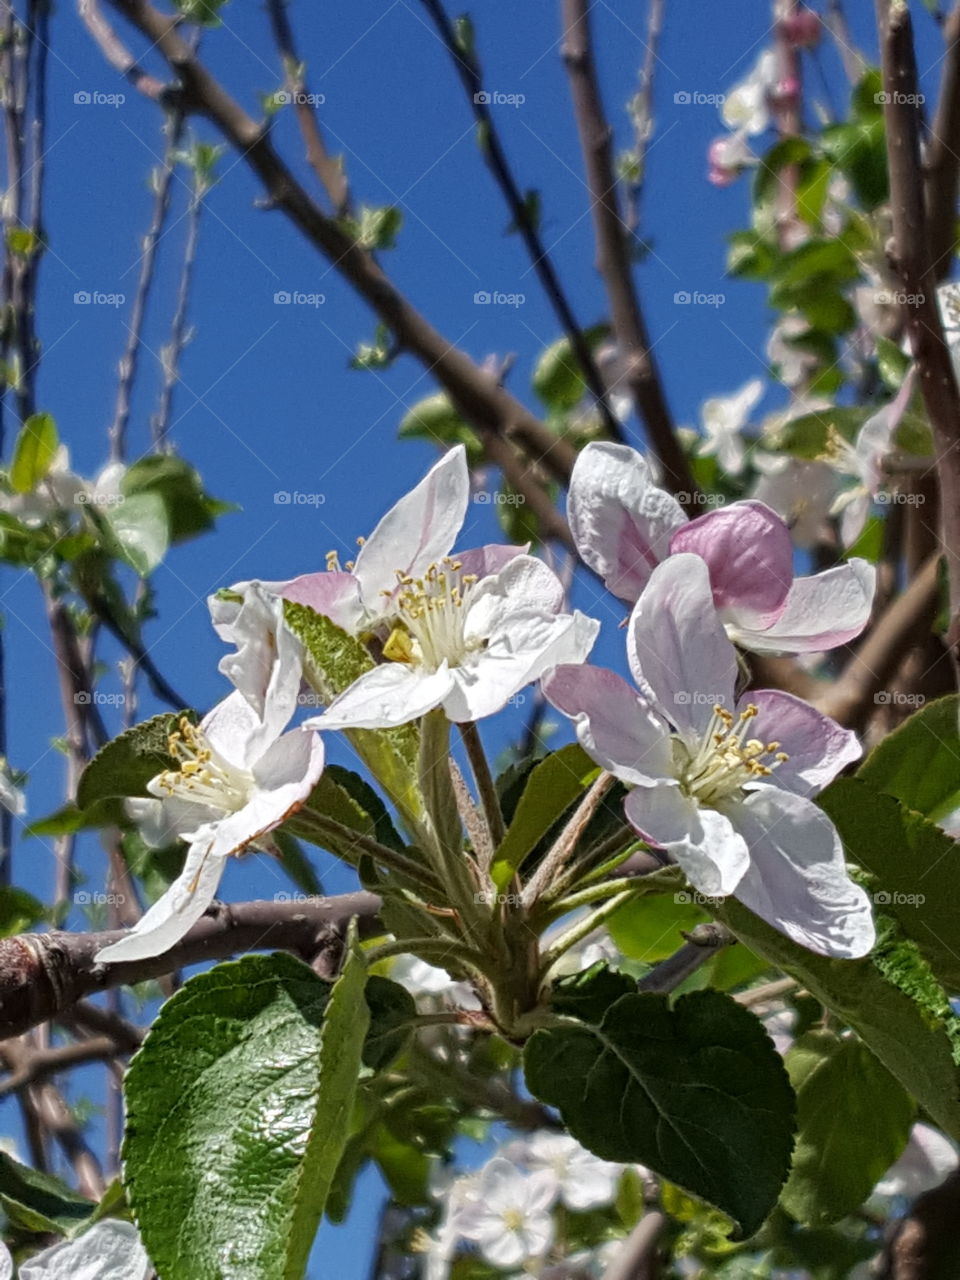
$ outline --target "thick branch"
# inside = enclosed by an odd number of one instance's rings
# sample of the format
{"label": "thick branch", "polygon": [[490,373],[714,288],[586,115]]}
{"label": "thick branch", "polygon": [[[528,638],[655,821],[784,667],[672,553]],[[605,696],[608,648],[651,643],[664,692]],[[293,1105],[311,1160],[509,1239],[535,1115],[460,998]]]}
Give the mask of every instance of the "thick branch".
{"label": "thick branch", "polygon": [[657,1209],[650,1209],[642,1218],[627,1238],[614,1260],[605,1272],[603,1280],[641,1280],[650,1273],[648,1265],[655,1255],[658,1242],[667,1224],[666,1215]]}
{"label": "thick branch", "polygon": [[960,650],[960,391],[944,335],[936,297],[936,280],[930,260],[923,195],[919,131],[920,118],[918,80],[910,14],[902,0],[877,0],[885,95],[884,113],[886,125],[893,231],[893,256],[902,287],[904,321],[919,374],[919,383],[933,432],[941,501],[941,537],[947,561],[951,623],[947,639],[955,661]]}
{"label": "thick branch", "polygon": [[604,113],[592,50],[589,21],[590,0],[562,0],[564,34],[563,54],[568,70],[572,99],[590,193],[597,252],[597,265],[605,285],[614,333],[624,371],[624,381],[645,424],[669,489],[685,497],[685,504],[693,509],[696,490],[689,464],[674,433],[673,422],[650,343],[634,283],[628,230],[620,212],[612,153],[612,131]]}
{"label": "thick branch", "polygon": [[183,967],[254,950],[279,949],[295,952],[310,961],[331,937],[340,933],[351,918],[358,917],[362,933],[372,936],[382,931],[375,923],[381,900],[374,894],[359,892],[352,894],[293,902],[260,901],[218,906],[196,924],[175,947],[163,955],[132,962],[107,965],[94,962],[98,951],[125,936],[123,932],[25,934],[0,940],[0,1039],[16,1036],[47,1019],[61,1015],[92,993],[165,975]]}

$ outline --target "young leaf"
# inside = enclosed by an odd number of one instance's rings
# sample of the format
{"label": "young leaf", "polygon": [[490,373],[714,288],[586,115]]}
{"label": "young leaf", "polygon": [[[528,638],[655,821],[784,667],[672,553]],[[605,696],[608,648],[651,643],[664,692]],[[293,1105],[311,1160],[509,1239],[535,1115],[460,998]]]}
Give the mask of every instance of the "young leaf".
{"label": "young leaf", "polygon": [[231,504],[222,502],[205,494],[199,473],[183,459],[171,454],[151,454],[134,462],[125,472],[121,481],[121,491],[127,498],[146,493],[159,497],[164,506],[171,543],[177,543],[212,529],[215,516],[237,509]]}
{"label": "young leaf", "polygon": [[190,710],[178,714],[164,713],[139,724],[121,734],[103,747],[85,767],[77,786],[77,806],[83,812],[107,797],[147,796],[146,784],[159,773],[175,766],[176,762],[169,753],[168,740],[183,715],[196,724],[196,714]]}
{"label": "young leaf", "polygon": [[148,577],[164,559],[169,546],[170,534],[166,506],[160,494],[150,492],[134,493],[104,513],[104,521],[121,555],[141,577]]}
{"label": "young leaf", "polygon": [[700,991],[681,997],[672,1008],[664,995],[626,993],[602,1009],[599,999],[592,1008],[581,991],[578,1006],[590,1014],[589,1022],[574,1021],[534,1032],[525,1049],[525,1074],[530,1091],[547,1104],[557,1107],[570,1133],[602,1159],[643,1164],[733,1216],[745,1237],[755,1233],[774,1206],[789,1169],[794,1129],[794,1098],[782,1061],[758,1019],[726,996],[714,991]]}
{"label": "young leaf", "polygon": [[362,994],[365,972],[361,954],[351,946],[342,975],[333,988],[288,954],[252,955],[219,966],[188,981],[164,1007],[129,1070],[126,1083],[127,1129],[123,1148],[125,1185],[148,1252],[160,1275],[179,1275],[187,1258],[191,1274],[216,1276],[223,1280],[299,1280],[347,1134],[368,1017]]}
{"label": "young leaf", "polygon": [[908,1139],[916,1110],[911,1097],[858,1038],[814,1030],[801,1038],[787,1055],[786,1064],[797,1097],[798,1135],[791,1173],[780,1202],[791,1216],[805,1226],[821,1226],[839,1220],[861,1206],[887,1168],[898,1158]]}
{"label": "young leaf", "polygon": [[95,1203],[79,1196],[57,1178],[22,1165],[4,1152],[0,1152],[0,1207],[12,1222],[28,1231],[64,1235],[89,1218],[96,1208]]}
{"label": "young leaf", "polygon": [[934,822],[940,821],[960,805],[960,697],[951,695],[925,705],[883,740],[869,755],[858,771],[858,776],[875,789],[896,798]]}
{"label": "young leaf", "polygon": [[27,418],[16,440],[10,471],[10,483],[17,493],[30,493],[48,473],[57,451],[59,440],[54,418],[48,413],[38,413]]}

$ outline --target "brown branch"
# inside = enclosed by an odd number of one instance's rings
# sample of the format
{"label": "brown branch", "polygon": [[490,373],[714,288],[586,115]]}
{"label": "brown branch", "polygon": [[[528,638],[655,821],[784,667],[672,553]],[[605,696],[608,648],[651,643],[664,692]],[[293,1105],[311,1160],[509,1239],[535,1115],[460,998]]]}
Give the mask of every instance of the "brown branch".
{"label": "brown branch", "polygon": [[162,976],[182,967],[254,950],[281,949],[312,959],[329,936],[341,932],[351,918],[358,917],[362,934],[373,936],[381,931],[375,920],[381,902],[374,894],[359,892],[336,897],[288,903],[262,901],[216,906],[173,948],[163,955],[132,962],[105,965],[94,962],[98,951],[125,936],[123,932],[25,934],[0,940],[0,1040],[15,1036],[48,1019],[58,1017],[93,993]]}
{"label": "brown branch", "polygon": [[716,922],[697,925],[690,933],[682,934],[688,940],[672,955],[657,965],[643,978],[638,981],[638,990],[645,992],[672,992],[693,973],[718,953],[719,949],[734,944],[737,940],[726,927]]}
{"label": "brown branch", "polygon": [[619,1252],[605,1272],[602,1280],[642,1280],[651,1273],[649,1265],[655,1256],[659,1240],[667,1225],[666,1215],[658,1209],[648,1209],[623,1244]]}
{"label": "brown branch", "polygon": [[927,237],[920,156],[920,117],[918,79],[910,15],[905,3],[877,0],[885,95],[884,112],[886,126],[893,232],[893,260],[902,286],[904,322],[918,370],[919,382],[933,434],[940,492],[941,538],[947,561],[951,620],[947,641],[957,668],[960,651],[960,391],[944,335],[936,297],[936,279],[931,263]]}
{"label": "brown branch", "polygon": [[161,101],[167,91],[163,83],[142,69],[116,34],[109,22],[104,18],[97,0],[77,0],[78,14],[109,64],[123,76],[139,92],[156,101]]}
{"label": "brown branch", "polygon": [[248,115],[214,78],[179,33],[177,18],[161,13],[146,0],[111,0],[111,4],[151,42],[165,59],[181,85],[186,109],[203,115],[210,120],[263,183],[271,207],[281,211],[372,308],[396,336],[401,347],[412,353],[440,382],[463,417],[485,435],[512,437],[558,482],[567,483],[576,454],[573,444],[556,436],[524,406],[438,331],[404,298],[371,254],[361,247],[342,224],[324,214],[273,147],[267,127]]}
{"label": "brown branch", "polygon": [[268,0],[267,9],[279,53],[283,62],[286,86],[293,100],[294,109],[306,149],[306,155],[328,197],[335,215],[341,217],[350,211],[350,195],[349,186],[342,164],[328,152],[310,97],[301,62],[298,58],[292,29],[287,13],[287,0]]}
{"label": "brown branch", "polygon": [[917,1199],[910,1212],[898,1225],[882,1257],[878,1280],[941,1280],[957,1274],[960,1267],[960,1235],[955,1228],[960,1211],[960,1172],[954,1172],[942,1185],[927,1192]]}
{"label": "brown branch", "polygon": [[35,1050],[24,1056],[19,1065],[0,1081],[0,1098],[31,1084],[42,1081],[56,1073],[85,1063],[112,1058],[120,1052],[116,1043],[110,1036],[99,1036],[52,1048]]}
{"label": "brown branch", "polygon": [[597,266],[605,284],[613,330],[624,372],[623,380],[644,423],[664,474],[665,484],[692,510],[695,506],[696,487],[688,461],[678,441],[633,280],[629,233],[620,211],[612,153],[612,132],[604,111],[591,44],[589,17],[592,0],[562,0],[564,34],[563,50],[591,200],[597,255]]}
{"label": "brown branch", "polygon": [[482,72],[475,53],[459,41],[441,0],[422,0],[455,67],[475,119],[482,152],[508,206],[514,226],[523,239],[534,270],[561,326],[597,405],[607,433],[614,440],[623,441],[624,434],[620,423],[612,412],[603,380],[592,351],[577,321],[531,212],[514,176],[483,90]]}
{"label": "brown branch", "polygon": [[925,155],[925,177],[924,190],[929,251],[933,274],[938,281],[946,279],[950,273],[956,237],[957,201],[960,178],[960,3],[950,13],[943,27],[945,50],[939,95]]}

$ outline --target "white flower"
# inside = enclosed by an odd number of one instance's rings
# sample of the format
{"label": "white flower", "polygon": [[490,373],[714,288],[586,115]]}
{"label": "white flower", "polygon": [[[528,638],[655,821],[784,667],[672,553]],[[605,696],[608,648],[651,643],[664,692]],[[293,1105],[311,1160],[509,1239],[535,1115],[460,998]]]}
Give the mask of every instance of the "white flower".
{"label": "white flower", "polygon": [[0,510],[17,518],[30,527],[38,527],[65,510],[72,509],[78,495],[88,493],[89,486],[71,470],[69,452],[65,445],[59,445],[46,474],[31,491],[24,493],[0,493]]}
{"label": "white flower", "polygon": [[796,387],[805,381],[818,362],[818,356],[802,345],[802,340],[810,331],[810,323],[800,314],[788,314],[774,326],[766,346],[766,354],[781,381],[788,387]]}
{"label": "white flower", "polygon": [[455,981],[445,969],[430,964],[414,956],[407,955],[397,958],[391,970],[391,978],[405,986],[412,995],[433,998],[445,997],[447,1002],[466,1009],[481,1009],[481,1004],[469,984]]}
{"label": "white flower", "polygon": [[0,757],[0,806],[15,816],[22,816],[26,811],[26,798],[23,791],[14,780],[14,776],[7,761],[4,757]]}
{"label": "white flower", "polygon": [[98,952],[97,961],[115,963],[162,954],[171,948],[204,913],[213,900],[228,856],[239,853],[261,840],[303,804],[322,772],[325,753],[319,736],[295,730],[265,742],[263,723],[240,692],[235,692],[217,706],[195,727],[185,716],[168,744],[178,767],[158,774],[147,788],[162,803],[161,825],[190,841],[183,872],[126,937]]}
{"label": "white flower", "polygon": [[913,1198],[939,1185],[960,1163],[956,1146],[939,1131],[924,1123],[916,1123],[913,1128],[908,1143],[902,1154],[877,1184],[875,1191],[884,1196],[898,1195]]}
{"label": "white flower", "polygon": [[699,449],[700,455],[715,455],[721,467],[729,474],[736,475],[742,471],[745,459],[745,449],[742,433],[750,414],[763,394],[764,382],[757,378],[750,381],[729,397],[715,397],[704,402],[701,411],[703,425],[706,436]]}
{"label": "white flower", "polygon": [[575,1211],[587,1210],[610,1204],[615,1198],[619,1181],[624,1169],[623,1165],[602,1160],[585,1149],[574,1139],[565,1134],[544,1131],[534,1134],[523,1146],[523,1160],[528,1170],[534,1173],[543,1170],[549,1171],[556,1178],[559,1199],[568,1208]]}
{"label": "white flower", "polygon": [[[96,1224],[76,1238],[58,1243],[20,1264],[19,1271],[20,1280],[147,1280],[152,1273],[152,1268],[134,1225],[119,1220],[107,1219]],[[5,1271],[0,1263],[0,1279],[12,1276],[12,1268]]]}
{"label": "white flower", "polygon": [[834,467],[823,461],[810,461],[784,455],[775,455],[756,452],[753,460],[760,474],[751,494],[752,499],[763,503],[779,515],[789,527],[794,546],[808,550],[822,540],[826,522],[831,513],[841,481]]}
{"label": "white flower", "polygon": [[777,82],[777,58],[773,50],[764,50],[747,77],[731,89],[726,95],[721,108],[721,116],[728,128],[749,136],[756,136],[766,131],[770,124],[769,96]]}
{"label": "white flower", "polygon": [[509,1161],[496,1156],[483,1168],[475,1196],[454,1215],[455,1228],[461,1237],[476,1243],[485,1259],[496,1267],[513,1268],[545,1254],[553,1239],[554,1225],[550,1210],[557,1197],[558,1185],[553,1173],[546,1170],[527,1175],[522,1173]]}

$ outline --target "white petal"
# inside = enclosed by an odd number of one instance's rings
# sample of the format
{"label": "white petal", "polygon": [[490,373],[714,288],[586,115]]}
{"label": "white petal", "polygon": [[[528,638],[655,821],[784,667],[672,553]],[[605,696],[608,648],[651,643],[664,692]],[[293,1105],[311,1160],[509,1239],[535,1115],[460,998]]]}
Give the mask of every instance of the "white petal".
{"label": "white petal", "polygon": [[[301,644],[283,622],[283,600],[268,593],[260,583],[254,582],[249,585],[242,605],[234,618],[231,629],[236,651],[222,657],[218,668],[243,695],[262,724],[251,733],[260,749],[282,732],[295,710],[302,679]],[[257,748],[251,744],[249,759]]]}
{"label": "white petal", "polygon": [[377,666],[360,677],[330,704],[320,716],[309,719],[302,727],[323,730],[350,728],[385,728],[403,724],[419,717],[441,704],[453,687],[453,677],[445,661],[434,673],[424,672],[415,667],[391,662]]}
{"label": "white petal", "polygon": [[876,583],[876,568],[865,560],[855,557],[845,564],[812,576],[796,578],[789,591],[783,612],[774,624],[764,631],[753,630],[733,621],[726,627],[730,638],[755,652],[796,653],[825,651],[845,643],[859,635],[869,620]]}
{"label": "white petal", "polygon": [[662,846],[680,867],[694,888],[707,897],[723,897],[735,892],[749,866],[749,852],[746,843],[726,817],[712,809],[700,808],[677,787],[659,786],[655,788],[635,788],[626,796],[625,811],[629,822],[652,843]]}
{"label": "white petal", "polygon": [[922,1121],[914,1126],[904,1152],[876,1186],[876,1193],[887,1196],[900,1195],[913,1198],[939,1185],[960,1163],[956,1146],[940,1132]]}
{"label": "white petal", "polygon": [[133,1224],[113,1219],[107,1219],[96,1224],[77,1238],[54,1245],[21,1264],[19,1270],[20,1280],[146,1280],[151,1273],[151,1265]]}
{"label": "white petal", "polygon": [[160,899],[151,907],[126,937],[100,951],[96,957],[97,963],[119,963],[161,955],[170,950],[202,916],[214,898],[223,872],[224,860],[210,854],[212,841],[208,833],[206,839],[189,846],[183,870]]}
{"label": "white petal", "polygon": [[735,896],[749,908],[794,941],[820,954],[842,958],[856,958],[868,954],[875,942],[875,933],[868,896],[847,875],[841,843],[831,820],[809,799],[765,785],[748,794],[744,800],[726,806],[727,813],[750,848],[750,866],[737,888]]}
{"label": "white petal", "polygon": [[708,566],[699,556],[685,553],[672,556],[655,569],[630,618],[627,642],[629,663],[642,693],[649,689],[654,706],[685,736],[698,739],[711,719],[716,705],[732,710],[737,669],[735,651],[725,633],[714,606]]}
{"label": "white petal", "polygon": [[598,573],[610,591],[630,603],[637,599],[655,565],[668,554],[670,534],[687,520],[677,500],[654,483],[647,461],[628,446],[593,442],[578,454],[571,479],[567,506],[571,530],[583,561]]}
{"label": "white petal", "polygon": [[592,759],[627,783],[649,786],[654,780],[672,777],[672,753],[669,734],[662,723],[652,715],[648,706],[621,677],[608,669],[581,664],[558,666],[544,678],[542,688],[550,704],[574,721],[578,740]]}
{"label": "white petal", "polygon": [[259,716],[241,692],[234,691],[209,711],[201,723],[201,727],[211,746],[228,762],[238,768],[245,769],[259,752],[254,748],[255,738],[262,723]]}
{"label": "white petal", "polygon": [[[469,655],[461,665],[451,670],[452,687],[443,704],[448,717],[455,722],[481,719],[502,709],[510,698],[549,669],[561,664],[583,662],[592,647],[599,629],[599,623],[578,612],[571,615],[555,615],[536,610],[516,610],[499,617],[496,630],[487,638],[486,647]],[[468,637],[473,631],[474,614],[472,609],[465,627]]]}
{"label": "white petal", "polygon": [[445,557],[453,546],[465,519],[470,497],[469,475],[464,446],[458,445],[443,455],[418,485],[395,504],[381,520],[361,548],[356,559],[354,573],[359,582],[364,602],[368,609],[378,611],[382,591],[392,592],[397,587],[397,571],[417,578],[432,564]]}
{"label": "white petal", "polygon": [[555,613],[561,609],[565,594],[563,585],[558,576],[541,560],[533,556],[522,554],[513,557],[496,573],[478,584],[478,592],[492,591],[513,600],[514,604]]}
{"label": "white petal", "polygon": [[1,1240],[0,1242],[0,1280],[13,1280],[13,1260],[8,1248]]}

